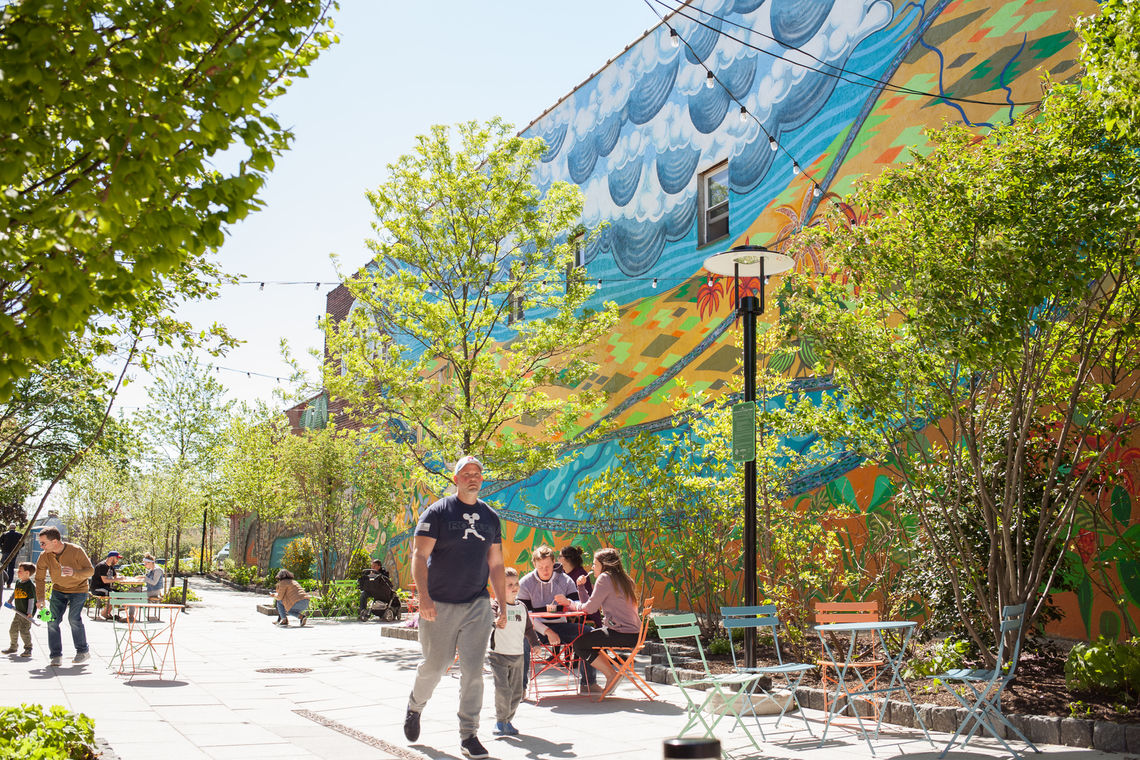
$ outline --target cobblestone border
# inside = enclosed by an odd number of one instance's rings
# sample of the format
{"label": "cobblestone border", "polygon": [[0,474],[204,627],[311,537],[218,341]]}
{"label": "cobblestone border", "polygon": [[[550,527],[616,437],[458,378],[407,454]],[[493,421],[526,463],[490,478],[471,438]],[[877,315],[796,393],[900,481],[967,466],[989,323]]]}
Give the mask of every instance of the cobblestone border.
{"label": "cobblestone border", "polygon": [[[1091,748],[1107,752],[1140,754],[1140,724],[1124,724],[1088,719],[1016,714],[1008,714],[1006,718],[1033,742],[1083,748]],[[965,717],[966,709],[957,707],[917,704],[917,708],[924,724],[930,729],[952,734]],[[652,657],[652,663],[644,668],[644,675],[647,681],[665,684],[672,684],[661,643],[647,642],[644,651]],[[906,727],[915,727],[914,711],[906,701],[887,700],[883,722]],[[805,708],[823,710],[825,691],[816,688],[802,687],[797,690],[797,697]],[[1017,739],[1003,726],[997,726],[1004,739]],[[691,671],[691,677],[696,678],[702,674],[698,671]],[[871,711],[865,704],[867,714]]]}
{"label": "cobblestone border", "polygon": [[390,753],[396,757],[406,760],[426,760],[425,756],[417,752],[387,742],[309,710],[298,709],[293,712],[320,725],[350,737],[368,746]]}

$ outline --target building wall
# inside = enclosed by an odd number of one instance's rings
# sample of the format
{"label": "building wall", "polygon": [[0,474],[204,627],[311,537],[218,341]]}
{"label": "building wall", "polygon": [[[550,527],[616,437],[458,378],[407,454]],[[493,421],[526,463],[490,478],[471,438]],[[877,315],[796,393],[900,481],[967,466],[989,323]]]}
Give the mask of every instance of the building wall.
{"label": "building wall", "polygon": [[[697,0],[640,39],[523,130],[548,144],[536,177],[542,187],[559,180],[577,183],[585,193],[585,225],[606,227],[585,252],[586,277],[602,281],[595,300],[615,300],[622,309],[619,323],[597,352],[598,370],[580,386],[608,390],[609,404],[590,422],[616,421],[617,433],[582,449],[570,465],[517,482],[490,484],[484,494],[502,509],[507,560],[524,566],[533,544],[589,541],[575,497],[578,482],[609,467],[622,438],[646,429],[666,432],[670,427],[668,400],[679,376],[696,389],[720,390],[735,367],[731,284],[702,273],[702,260],[735,245],[754,242],[781,251],[790,235],[866,177],[930,149],[923,131],[956,120],[981,129],[1007,121],[1040,99],[1043,75],[1063,81],[1078,75],[1072,17],[1095,12],[1096,4],[1085,0],[932,0],[924,4],[862,0]],[[1081,516],[1082,537],[1069,548],[1068,581],[1078,590],[1055,595],[1067,613],[1054,632],[1081,637],[1119,630],[1123,617],[1140,605],[1140,564],[1123,558],[1103,572],[1097,557],[1136,521],[1138,448],[1127,448],[1118,455],[1130,477],[1105,506]],[[883,504],[883,474],[840,452],[791,485],[793,499],[811,494],[855,522]],[[699,244],[699,175],[726,162],[729,188],[729,235],[710,244]],[[403,520],[373,527],[369,539],[385,547],[405,584],[407,541],[416,510],[410,504]],[[804,345],[790,369],[798,391],[820,391],[827,382],[810,374],[811,345]],[[819,253],[797,259],[796,270],[837,275]],[[347,314],[346,292],[329,297],[329,316]],[[808,436],[790,443],[807,448],[814,440]],[[1126,598],[1122,608],[1109,601],[1112,594]],[[778,309],[769,308],[764,320],[776,320]],[[974,102],[948,102],[940,94]],[[670,27],[682,42],[674,48]],[[707,88],[709,70],[717,79]]]}

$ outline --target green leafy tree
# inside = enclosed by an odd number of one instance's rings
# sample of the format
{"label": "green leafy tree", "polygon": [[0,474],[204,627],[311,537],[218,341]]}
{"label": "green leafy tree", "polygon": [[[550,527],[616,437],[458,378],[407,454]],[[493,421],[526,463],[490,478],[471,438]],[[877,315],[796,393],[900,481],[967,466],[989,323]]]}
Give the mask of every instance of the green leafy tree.
{"label": "green leafy tree", "polygon": [[384,522],[395,518],[402,480],[400,472],[390,456],[392,449],[388,440],[363,432],[338,429],[334,424],[322,429],[308,429],[286,437],[280,444],[288,500],[295,505],[289,520],[304,531],[316,549],[316,560],[324,589],[338,575],[342,575],[354,551],[361,546],[368,521],[374,518]]}
{"label": "green leafy tree", "polygon": [[617,316],[612,304],[597,312],[586,307],[594,288],[567,272],[573,267],[576,247],[588,244],[587,233],[578,229],[583,200],[577,187],[557,181],[542,195],[531,177],[545,148],[541,140],[517,137],[510,126],[497,119],[484,124],[464,123],[457,126],[458,140],[442,125],[418,138],[416,151],[391,164],[389,180],[368,196],[376,215],[377,239],[369,241],[376,262],[345,282],[357,302],[348,318],[328,326],[327,344],[332,371],[326,381],[333,396],[347,400],[351,418],[389,430],[430,490],[438,490],[451,480],[448,465],[464,454],[477,454],[497,478],[516,478],[552,466],[581,418],[601,402],[599,393],[572,391],[593,369],[589,354]]}
{"label": "green leafy tree", "polygon": [[255,557],[267,559],[266,529],[275,523],[286,520],[291,516],[295,505],[287,496],[288,489],[283,451],[284,441],[291,435],[284,415],[262,404],[253,407],[244,406],[231,416],[223,435],[216,465],[215,501],[226,515],[251,515],[258,523],[254,531]]}
{"label": "green leafy tree", "polygon": [[159,458],[192,472],[205,472],[209,470],[213,452],[221,439],[231,404],[223,398],[227,389],[212,375],[210,366],[203,366],[189,351],[158,360],[156,374],[148,390],[149,402],[135,418]]}
{"label": "green leafy tree", "polygon": [[66,482],[67,487],[63,502],[62,520],[69,526],[69,539],[81,545],[92,558],[103,558],[110,549],[121,549],[120,542],[124,536],[128,512],[123,503],[126,491],[124,473],[112,461],[97,455],[88,455],[69,475]]}
{"label": "green leafy tree", "polygon": [[[152,290],[173,287],[190,291],[207,287],[212,265],[206,257],[222,243],[224,225],[238,221],[259,205],[256,196],[275,160],[292,138],[268,112],[273,100],[335,40],[327,30],[331,0],[177,0],[161,4],[13,0],[0,10],[0,147],[0,397],[8,398],[14,381],[60,355],[67,343],[107,318],[131,312]],[[232,169],[216,168],[224,151]]]}
{"label": "green leafy tree", "polygon": [[1086,68],[1085,85],[1090,91],[1092,103],[1102,109],[1107,130],[1134,143],[1140,140],[1140,40],[1140,3],[1136,0],[1104,0],[1094,15],[1078,20],[1077,27],[1084,43],[1081,59]]}
{"label": "green leafy tree", "polygon": [[[1106,455],[1136,428],[1140,267],[1136,256],[1139,221],[1133,189],[1140,178],[1140,155],[1109,132],[1082,92],[1059,88],[1045,99],[1040,116],[1025,116],[980,138],[958,125],[931,132],[932,153],[888,170],[861,188],[849,202],[867,219],[853,227],[836,218],[805,233],[799,244],[820,246],[853,288],[827,278],[794,280],[784,325],[815,342],[842,392],[830,395],[817,410],[804,405],[814,427],[827,437],[889,469],[901,484],[899,495],[918,516],[943,576],[950,581],[964,627],[979,646],[994,638],[1002,605],[1027,603],[1033,619],[1043,610],[1077,511],[1095,478],[1115,478],[1115,464],[1106,469]],[[976,599],[987,627],[981,630],[967,602]],[[981,521],[987,541],[979,552],[972,530]]]}

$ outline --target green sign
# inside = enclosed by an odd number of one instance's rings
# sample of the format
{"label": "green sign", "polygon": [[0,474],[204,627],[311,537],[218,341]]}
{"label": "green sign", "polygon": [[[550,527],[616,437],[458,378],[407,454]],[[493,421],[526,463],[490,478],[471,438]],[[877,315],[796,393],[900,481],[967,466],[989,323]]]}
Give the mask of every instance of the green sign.
{"label": "green sign", "polygon": [[757,407],[755,402],[745,402],[732,406],[732,461],[737,462],[746,462],[756,460],[756,421]]}

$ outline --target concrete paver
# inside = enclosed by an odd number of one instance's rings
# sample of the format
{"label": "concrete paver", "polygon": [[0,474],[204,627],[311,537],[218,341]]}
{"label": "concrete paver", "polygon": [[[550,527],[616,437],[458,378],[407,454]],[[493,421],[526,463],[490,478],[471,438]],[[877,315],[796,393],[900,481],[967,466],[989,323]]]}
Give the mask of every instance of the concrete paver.
{"label": "concrete paver", "polygon": [[[152,760],[156,754],[175,760],[227,760],[239,758],[282,757],[333,760],[375,760],[460,757],[457,728],[458,669],[445,675],[423,714],[421,739],[410,746],[402,736],[402,720],[419,655],[418,643],[382,637],[378,622],[312,620],[308,626],[279,628],[253,609],[258,596],[234,591],[206,580],[191,582],[203,599],[179,618],[176,634],[178,673],[162,680],[144,674],[129,680],[108,670],[108,657],[114,649],[112,624],[87,621],[93,657],[88,665],[47,668],[46,630],[36,629],[34,658],[0,660],[0,703],[60,704],[93,717],[97,734],[108,742],[122,760]],[[599,703],[583,698],[545,699],[539,704],[523,702],[514,722],[523,734],[514,738],[493,737],[493,687],[488,674],[480,737],[493,757],[509,760],[612,758],[643,760],[661,757],[662,740],[674,735],[682,724],[683,697],[672,687],[654,685],[662,697],[650,703],[632,686],[619,687],[617,697]],[[757,752],[740,730],[730,731],[729,721],[722,722],[716,731],[730,757],[775,760],[790,758],[861,760],[872,756],[862,738],[852,731],[832,729],[822,749],[795,718],[773,729],[771,718],[761,718],[768,739]],[[875,748],[880,759],[934,760],[949,736],[933,733],[936,747],[924,741],[918,732],[886,726]],[[1054,760],[1122,760],[1125,755],[1045,745],[1040,749]],[[976,760],[1008,756],[995,741],[975,740],[968,749],[952,751],[947,758]],[[305,673],[264,673],[265,668],[309,668]],[[807,711],[816,728],[822,728],[822,714]],[[69,636],[65,626],[65,663],[71,656]]]}

